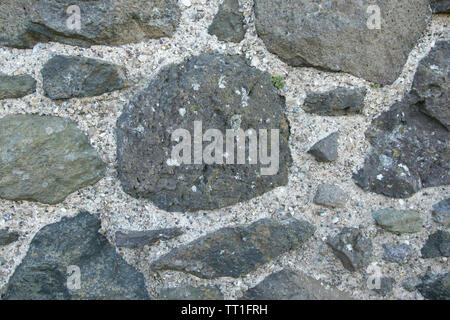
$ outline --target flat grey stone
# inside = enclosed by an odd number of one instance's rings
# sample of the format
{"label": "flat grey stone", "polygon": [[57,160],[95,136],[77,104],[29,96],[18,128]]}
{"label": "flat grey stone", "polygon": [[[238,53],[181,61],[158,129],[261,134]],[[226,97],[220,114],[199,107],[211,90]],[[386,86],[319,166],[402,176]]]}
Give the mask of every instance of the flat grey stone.
{"label": "flat grey stone", "polygon": [[400,243],[401,244],[395,244],[390,243],[386,244],[383,244],[383,249],[384,249],[382,257],[383,260],[390,262],[394,262],[399,264],[406,263],[410,257],[414,254],[414,249],[410,246],[409,245]]}
{"label": "flat grey stone", "polygon": [[445,199],[433,206],[432,214],[433,220],[445,226],[450,227],[450,198]]}
{"label": "flat grey stone", "polygon": [[332,184],[321,184],[318,188],[315,196],[313,200],[314,203],[320,205],[333,208],[343,207],[348,200],[348,196],[339,186]]}
{"label": "flat grey stone", "polygon": [[307,94],[304,104],[302,108],[308,113],[317,114],[323,116],[341,116],[361,113],[364,106],[364,100],[367,93],[367,90],[363,88],[349,88],[341,87],[343,88],[338,88],[321,93],[311,92]]}
{"label": "flat grey stone", "polygon": [[438,274],[432,274],[428,273],[420,278],[421,283],[415,286],[425,299],[432,300],[450,300],[450,271],[447,270],[442,273]]}
{"label": "flat grey stone", "polygon": [[10,232],[9,230],[5,229],[1,229],[0,232],[0,246],[5,246],[17,241],[18,240],[20,236],[19,233],[15,232]]}
{"label": "flat grey stone", "polygon": [[155,244],[158,241],[165,240],[169,240],[183,234],[182,230],[179,228],[170,228],[166,229],[153,230],[139,231],[120,231],[116,232],[115,237],[116,246],[120,247],[133,248],[141,248],[147,245]]}
{"label": "flat grey stone", "polygon": [[450,233],[442,230],[439,230],[429,236],[421,250],[422,256],[424,258],[450,257]]}
{"label": "flat grey stone", "polygon": [[20,98],[33,93],[36,91],[36,81],[33,77],[29,75],[25,75],[11,76],[1,73],[0,74],[0,99]]}
{"label": "flat grey stone", "polygon": [[393,208],[389,208],[373,212],[373,217],[376,221],[377,225],[390,232],[398,234],[407,233],[415,233],[421,231],[423,222],[420,212],[413,210],[398,210]]}
{"label": "flat grey stone", "polygon": [[314,156],[317,161],[321,162],[325,162],[336,161],[338,154],[338,147],[339,131],[331,134],[325,138],[321,140],[311,147],[311,149],[307,152]]}
{"label": "flat grey stone", "polygon": [[208,30],[209,34],[214,35],[221,41],[226,41],[238,43],[242,41],[245,37],[244,22],[244,18],[243,14],[240,10],[239,0],[225,0],[220,6],[218,12]]}

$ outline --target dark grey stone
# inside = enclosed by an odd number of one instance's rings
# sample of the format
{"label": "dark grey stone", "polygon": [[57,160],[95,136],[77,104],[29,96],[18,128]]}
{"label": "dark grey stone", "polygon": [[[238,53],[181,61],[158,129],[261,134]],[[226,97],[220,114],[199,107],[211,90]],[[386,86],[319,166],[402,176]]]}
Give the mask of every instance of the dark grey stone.
{"label": "dark grey stone", "polygon": [[248,226],[226,227],[198,239],[184,246],[176,248],[153,263],[149,267],[154,270],[172,270],[190,273],[201,278],[211,279],[221,277],[229,277],[238,278],[251,272],[286,252],[300,248],[314,233],[315,227],[305,221],[291,218],[280,221],[269,219],[262,219]]}
{"label": "dark grey stone", "polygon": [[373,289],[376,293],[382,296],[386,296],[388,294],[392,291],[394,286],[396,282],[395,279],[394,279],[390,277],[382,277],[380,280],[380,288],[378,289]]}
{"label": "dark grey stone", "polygon": [[325,162],[336,161],[338,154],[338,147],[339,131],[331,134],[325,138],[316,143],[308,152],[314,156],[317,161],[321,162]]}
{"label": "dark grey stone", "polygon": [[415,233],[421,231],[423,222],[420,212],[413,210],[399,210],[392,208],[388,208],[374,212],[373,212],[372,216],[376,221],[377,225],[388,231],[398,234],[409,233]]}
{"label": "dark grey stone", "polygon": [[364,106],[364,101],[367,91],[365,88],[347,88],[343,87],[320,93],[311,92],[307,94],[303,107],[302,107],[306,112],[316,114],[323,116],[340,116],[352,114],[357,114],[361,113]]}
{"label": "dark grey stone", "polygon": [[344,206],[348,199],[348,196],[339,186],[330,184],[321,184],[318,188],[315,196],[313,200],[314,203],[320,205],[333,208],[342,207]]}
{"label": "dark grey stone", "polygon": [[194,300],[198,301],[203,300],[224,300],[224,297],[220,289],[216,286],[203,286],[199,287],[185,286],[180,287],[170,288],[164,288],[160,290],[160,300]]}
{"label": "dark grey stone", "polygon": [[11,76],[0,73],[0,99],[20,98],[33,93],[36,91],[36,80],[29,75],[25,75]]}
{"label": "dark grey stone", "polygon": [[450,300],[450,272],[447,270],[440,274],[432,274],[428,273],[421,277],[421,282],[419,285],[415,286],[425,299],[432,300]]}
{"label": "dark grey stone", "polygon": [[116,232],[115,238],[116,246],[120,247],[133,248],[140,248],[146,245],[150,245],[162,240],[169,240],[183,234],[182,230],[179,228],[169,228],[167,229],[152,230],[142,231],[126,231],[124,232],[120,231]]}
{"label": "dark grey stone", "polygon": [[432,214],[433,220],[445,226],[450,227],[450,198],[445,199],[433,206]]}
{"label": "dark grey stone", "polygon": [[[181,64],[166,66],[151,80],[147,88],[131,100],[117,122],[117,156],[119,177],[124,191],[134,197],[148,199],[154,202],[159,208],[169,211],[187,211],[210,210],[228,206],[251,199],[288,182],[288,169],[292,162],[288,143],[290,131],[285,114],[285,99],[278,94],[277,90],[271,83],[269,74],[248,66],[246,60],[240,56],[226,56],[215,54],[203,54],[191,58]],[[226,130],[236,134],[239,128],[245,131],[252,129],[259,135],[260,129],[267,129],[268,135],[275,137],[273,129],[279,130],[279,152],[273,154],[280,166],[265,176],[263,170],[270,166],[260,163],[261,158],[253,159],[258,164],[250,164],[248,159],[250,145],[246,142],[244,164],[237,164],[236,150],[234,154],[234,164],[227,164],[232,158],[231,152],[227,157],[225,145],[223,156],[218,153],[219,159],[224,164],[208,164],[202,160],[195,164],[195,154],[193,150],[203,134],[210,129],[219,130],[226,145]],[[191,164],[173,162],[172,155],[173,149],[180,144],[181,140],[191,142],[191,149],[185,153],[190,156]],[[177,141],[172,141],[174,131],[179,129],[187,130],[190,135],[190,140],[181,138]],[[194,122],[201,122],[203,130],[200,136],[196,138],[194,130]],[[203,141],[203,155],[212,143]]]}
{"label": "dark grey stone", "polygon": [[433,13],[450,13],[450,0],[430,0],[431,6]]}
{"label": "dark grey stone", "polygon": [[387,244],[383,244],[383,249],[384,249],[382,257],[383,260],[390,262],[394,262],[400,264],[407,262],[410,257],[414,254],[414,249],[410,246],[406,244],[393,244],[389,243]]}
{"label": "dark grey stone", "polygon": [[45,95],[52,99],[66,99],[76,97],[83,97],[94,96],[124,88],[126,86],[125,73],[124,69],[116,65],[101,60],[81,57],[69,56],[62,56],[58,55],[50,59],[44,66],[42,70],[43,82],[43,87]]}
{"label": "dark grey stone", "polygon": [[226,41],[238,43],[242,41],[245,37],[244,22],[244,16],[240,11],[239,0],[225,0],[220,6],[218,12],[209,28],[209,34],[214,35],[221,41]]}
{"label": "dark grey stone", "polygon": [[421,250],[422,256],[424,258],[449,257],[450,257],[450,233],[440,230],[430,235]]}
{"label": "dark grey stone", "polygon": [[[104,236],[97,233],[101,226],[99,218],[88,213],[81,213],[73,218],[63,218],[61,222],[46,226],[39,231],[33,239],[27,254],[10,279],[2,298],[8,300],[75,300],[104,299],[108,300],[125,299],[149,299],[143,275],[137,271],[122,258]],[[73,274],[68,275],[71,266],[77,266],[80,271],[80,289],[70,286]]]}
{"label": "dark grey stone", "polygon": [[10,231],[6,229],[2,229],[1,231],[0,229],[0,246],[5,246],[17,241],[18,240],[20,236],[19,233],[15,232],[10,232]]}

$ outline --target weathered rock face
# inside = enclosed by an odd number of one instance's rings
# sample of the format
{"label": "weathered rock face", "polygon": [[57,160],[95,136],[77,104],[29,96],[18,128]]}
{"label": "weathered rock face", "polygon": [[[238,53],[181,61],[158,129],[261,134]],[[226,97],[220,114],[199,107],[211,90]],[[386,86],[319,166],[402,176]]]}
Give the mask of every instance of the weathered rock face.
{"label": "weathered rock face", "polygon": [[450,40],[442,40],[437,42],[428,55],[420,61],[418,68],[415,75],[411,91],[411,94],[422,103],[422,111],[437,120],[450,131],[450,67],[449,63],[450,59]]}
{"label": "weathered rock face", "polygon": [[[56,299],[61,300],[114,299],[149,299],[143,275],[139,273],[123,259],[109,243],[107,238],[97,233],[101,226],[99,218],[88,213],[81,213],[73,218],[64,218],[61,222],[49,225],[41,229],[32,240],[28,253],[9,280],[3,298],[9,300],[24,299],[39,300]],[[80,287],[77,288],[76,283],[69,273],[75,270],[74,266],[79,268],[80,274]]]}
{"label": "weathered rock face", "polygon": [[317,161],[321,162],[325,162],[336,161],[338,154],[338,147],[339,131],[331,134],[325,138],[321,140],[314,145],[312,147],[308,152],[315,157]]}
{"label": "weathered rock face", "polygon": [[450,0],[430,0],[430,2],[433,13],[450,13]]}
{"label": "weathered rock face", "polygon": [[421,283],[415,287],[419,290],[419,291],[424,297],[425,299],[434,300],[450,300],[450,273],[448,270],[441,274],[427,274],[421,277]]}
{"label": "weathered rock face", "polygon": [[433,220],[445,226],[450,227],[450,198],[445,199],[433,206],[432,214]]}
{"label": "weathered rock face", "polygon": [[378,211],[372,213],[373,217],[376,221],[376,223],[384,229],[391,232],[399,234],[406,233],[412,233],[419,232],[422,228],[423,221],[421,217],[420,212],[413,210],[398,210],[393,208],[389,208]]}
{"label": "weathered rock face", "polygon": [[32,115],[10,115],[0,119],[0,198],[11,200],[21,200],[36,201],[48,204],[55,204],[63,201],[68,195],[77,190],[96,183],[104,176],[105,165],[98,156],[94,148],[90,145],[88,137],[70,120],[56,117]]}
{"label": "weathered rock face", "polygon": [[[287,183],[288,179],[288,169],[292,161],[288,144],[289,128],[284,112],[286,100],[279,95],[270,80],[270,75],[248,66],[243,58],[238,56],[231,57],[213,54],[203,54],[178,65],[170,65],[154,77],[146,89],[131,101],[117,123],[117,153],[119,177],[124,191],[137,198],[149,198],[160,208],[170,211],[192,211],[216,209],[248,200]],[[249,143],[237,152],[233,145],[234,138],[227,142],[227,132],[235,136],[241,129],[243,133],[254,129],[252,136],[258,140],[260,152],[267,150],[273,160],[266,164],[261,163],[261,153],[249,158]],[[172,155],[181,142],[187,144],[189,148],[177,153],[183,159],[174,161]],[[266,130],[268,144],[265,144],[261,130]],[[176,136],[180,128],[185,136]],[[237,164],[240,158],[246,164]],[[279,142],[279,150],[273,142]],[[245,151],[245,157],[240,157]]]}
{"label": "weathered rock face", "polygon": [[5,246],[10,244],[18,240],[19,238],[19,234],[16,232],[10,232],[9,230],[3,229],[1,230],[0,231],[0,246]]}
{"label": "weathered rock face", "polygon": [[312,225],[305,221],[289,218],[280,222],[270,219],[262,219],[248,226],[241,226],[224,228],[198,239],[187,245],[175,249],[151,264],[151,268],[155,270],[172,270],[181,271],[193,274],[199,277],[209,279],[221,277],[231,277],[235,278],[245,275],[282,254],[301,247],[303,243],[313,235],[315,229]]}
{"label": "weathered rock face", "polygon": [[[0,5],[0,45],[22,48],[31,48],[38,42],[54,41],[77,46],[106,45],[117,45],[138,42],[152,38],[158,38],[172,35],[178,26],[180,13],[176,0],[155,0],[151,1],[137,0],[77,0],[73,1],[65,0],[4,0]],[[76,6],[80,9],[70,9]],[[79,20],[79,29],[76,25]]]}
{"label": "weathered rock face", "polygon": [[120,247],[133,248],[141,248],[147,245],[155,244],[158,241],[165,240],[169,240],[183,234],[182,230],[179,228],[170,228],[166,229],[155,230],[141,231],[129,231],[125,232],[121,231],[116,232],[115,238],[116,246]]}
{"label": "weathered rock face", "polygon": [[344,206],[348,199],[348,196],[339,186],[330,184],[320,184],[313,200],[315,204],[333,208],[342,207]]}
{"label": "weathered rock face", "polygon": [[323,116],[340,116],[360,113],[364,107],[364,100],[367,93],[367,90],[363,88],[339,88],[321,93],[311,92],[307,94],[304,104],[302,108],[308,113],[317,114]]}
{"label": "weathered rock face", "polygon": [[29,75],[10,76],[0,73],[0,99],[19,98],[34,93],[36,90],[36,82],[34,78]]}
{"label": "weathered rock face", "polygon": [[325,287],[321,282],[302,273],[285,269],[270,275],[257,285],[244,293],[243,300],[352,300],[351,296],[332,287]]}
{"label": "weathered rock face", "polygon": [[403,0],[397,1],[383,0],[376,3],[380,10],[381,24],[379,28],[371,17],[375,14],[369,6],[374,3],[362,0],[341,1],[325,0],[301,0],[297,1],[283,0],[255,0],[256,29],[259,35],[263,40],[269,51],[277,55],[284,61],[293,66],[312,66],[328,70],[347,72],[370,81],[380,83],[391,83],[398,78],[410,52],[424,30],[431,14],[427,0]]}
{"label": "weathered rock face", "polygon": [[160,290],[160,300],[220,300],[224,300],[224,296],[218,287],[214,286],[203,286],[199,287],[185,286],[180,287],[170,288],[164,288]]}
{"label": "weathered rock face", "polygon": [[384,249],[382,257],[383,260],[390,262],[394,262],[399,264],[407,262],[408,258],[412,256],[414,253],[414,249],[410,246],[406,244],[401,243],[397,244],[392,244],[388,243],[390,244],[383,244],[383,249]]}
{"label": "weathered rock face", "polygon": [[238,43],[242,41],[245,37],[244,22],[244,16],[240,11],[239,0],[225,0],[220,6],[218,12],[208,30],[211,35],[216,35],[218,39],[222,41],[226,41]]}
{"label": "weathered rock face", "polygon": [[422,257],[425,258],[448,257],[450,257],[450,233],[445,231],[440,230],[430,235],[426,242],[421,250]]}
{"label": "weathered rock face", "polygon": [[101,60],[81,57],[61,56],[58,55],[50,59],[44,66],[41,72],[43,77],[43,86],[45,95],[52,99],[66,99],[76,97],[83,97],[100,95],[104,93],[124,88],[126,83],[125,76],[125,70],[118,66]]}

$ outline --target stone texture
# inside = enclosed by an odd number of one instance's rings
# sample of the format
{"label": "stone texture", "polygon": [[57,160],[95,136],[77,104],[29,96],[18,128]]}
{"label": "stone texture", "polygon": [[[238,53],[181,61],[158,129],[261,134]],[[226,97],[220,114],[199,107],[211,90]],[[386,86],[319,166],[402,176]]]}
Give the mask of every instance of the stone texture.
{"label": "stone texture", "polygon": [[382,296],[385,296],[392,292],[394,286],[396,282],[394,281],[396,280],[390,277],[382,277],[380,280],[380,288],[378,289],[373,289],[376,293]]}
{"label": "stone texture", "polygon": [[285,269],[270,275],[257,285],[244,293],[243,300],[350,300],[353,298],[350,295],[335,288],[324,284],[320,281],[306,275],[306,274]]}
{"label": "stone texture", "polygon": [[450,13],[450,0],[430,0],[430,2],[433,13]]}
{"label": "stone texture", "polygon": [[445,231],[440,230],[430,235],[421,250],[422,256],[424,258],[449,257],[450,257],[450,233]]}
{"label": "stone texture", "polygon": [[120,231],[116,232],[115,236],[115,240],[116,246],[120,247],[133,248],[141,248],[145,246],[154,244],[158,241],[165,240],[169,240],[183,234],[182,230],[179,228],[169,228],[167,229],[154,230],[140,231]]}
{"label": "stone texture", "polygon": [[333,71],[344,71],[373,82],[388,84],[396,80],[400,74],[410,52],[425,29],[431,15],[428,0],[401,0],[397,1],[381,0],[376,3],[380,8],[381,20],[381,29],[369,29],[368,24],[373,13],[368,10],[371,4],[363,0],[340,1],[328,0],[255,0],[256,27],[258,34],[263,40],[268,50],[277,55],[288,64],[295,66],[311,66]]}
{"label": "stone texture", "polygon": [[316,229],[306,221],[291,218],[280,221],[269,219],[262,219],[248,226],[227,227],[202,237],[184,246],[176,248],[150,265],[153,270],[172,270],[190,273],[201,278],[211,279],[221,277],[230,277],[237,278],[245,275],[284,253],[300,248],[313,234]]}
{"label": "stone texture", "polygon": [[63,201],[69,194],[84,187],[94,184],[104,176],[105,165],[97,154],[94,148],[90,145],[88,137],[70,120],[51,116],[27,115],[8,115],[0,120],[0,198],[11,200],[22,200],[35,201],[48,204],[56,204]]}
{"label": "stone texture", "polygon": [[331,134],[325,138],[321,140],[311,147],[311,149],[307,152],[314,156],[317,161],[321,162],[325,162],[336,161],[338,154],[338,147],[339,131]]}
{"label": "stone texture", "polygon": [[1,229],[0,232],[0,246],[5,246],[10,244],[18,240],[20,235],[16,232],[10,232],[9,230],[5,229]]}
{"label": "stone texture", "polygon": [[433,206],[432,214],[433,220],[445,226],[450,227],[450,198],[445,199]]}
{"label": "stone texture", "polygon": [[367,238],[362,235],[361,231],[355,228],[344,227],[340,233],[335,236],[328,236],[327,243],[332,249],[337,258],[341,261],[344,267],[350,271],[355,271],[363,269],[369,265],[372,254],[372,243],[371,239]]}
{"label": "stone texture", "polygon": [[33,93],[36,91],[36,81],[33,77],[29,75],[25,75],[11,76],[1,73],[0,74],[0,100],[3,99],[16,98],[20,98]]}
{"label": "stone texture", "polygon": [[383,244],[383,249],[384,249],[382,257],[383,260],[390,262],[398,263],[399,264],[406,263],[410,257],[414,254],[414,249],[410,246],[406,244],[393,244],[389,243],[387,244]]}
{"label": "stone texture", "polygon": [[[171,36],[177,28],[180,16],[180,10],[177,4],[177,0],[155,0],[151,1],[137,0],[3,0],[0,5],[0,45],[21,48],[31,48],[38,42],[54,41],[71,45],[87,47],[93,45],[118,45],[138,42],[153,38]],[[74,14],[67,10],[73,5],[79,6],[80,12],[80,29],[72,23]]]}
{"label": "stone texture", "polygon": [[432,300],[450,300],[450,271],[445,271],[440,274],[430,274],[428,273],[421,278],[421,282],[419,285],[415,286],[425,299]]}
{"label": "stone texture", "polygon": [[[187,211],[210,210],[228,206],[251,199],[288,182],[288,169],[292,162],[288,143],[289,137],[289,127],[285,114],[285,99],[279,95],[270,80],[270,75],[248,66],[244,58],[237,56],[226,56],[215,54],[202,54],[177,65],[171,65],[161,70],[150,82],[147,88],[134,97],[117,122],[117,155],[119,176],[123,190],[134,197],[150,199],[160,208],[169,211]],[[249,147],[246,143],[244,164],[236,165],[237,160],[236,151],[233,164],[229,164],[231,155],[226,153],[225,145],[223,156],[218,158],[224,164],[208,164],[203,160],[196,164],[194,154],[195,143],[200,144],[201,136],[196,136],[194,130],[194,122],[201,122],[204,134],[209,129],[219,130],[226,146],[226,130],[245,131],[252,129],[259,133],[261,129],[267,129],[270,143],[275,130],[279,130],[279,151],[275,158],[279,160],[278,173],[266,175],[262,171],[270,165],[261,164],[259,155],[255,165],[248,162]],[[172,141],[172,133],[179,129],[187,130],[191,137],[191,152],[187,151],[192,164],[173,163],[172,154],[174,147],[179,145],[180,141]],[[203,156],[214,138],[207,142],[203,142]]]}
{"label": "stone texture", "polygon": [[[39,300],[78,300],[101,299],[113,300],[120,299],[149,299],[143,275],[139,273],[123,259],[109,243],[107,238],[97,233],[101,226],[99,218],[88,213],[81,213],[73,218],[63,218],[61,222],[46,226],[39,231],[33,239],[27,254],[10,279],[3,294],[3,299],[10,300],[24,299]],[[80,289],[66,286],[71,280],[67,274],[69,266],[78,266],[80,270]]]}
{"label": "stone texture", "polygon": [[413,210],[398,210],[393,208],[389,208],[373,212],[373,217],[378,225],[384,229],[393,233],[401,234],[404,233],[413,233],[421,231],[423,222],[421,216],[420,212]]}
{"label": "stone texture", "polygon": [[330,184],[321,184],[318,188],[315,196],[313,200],[314,203],[320,205],[333,208],[343,207],[348,200],[348,196],[339,186]]}
{"label": "stone texture", "polygon": [[62,56],[58,55],[51,58],[44,66],[42,70],[43,84],[44,94],[51,99],[66,99],[76,97],[83,97],[94,96],[124,88],[126,84],[125,75],[125,70],[118,66],[101,60],[81,57],[69,56]]}
{"label": "stone texture", "polygon": [[367,90],[363,88],[349,88],[341,87],[343,88],[338,88],[321,93],[311,92],[307,94],[303,107],[304,111],[308,113],[317,114],[323,116],[341,116],[361,113],[364,106],[364,102]]}
{"label": "stone texture", "polygon": [[220,290],[217,286],[203,286],[199,287],[185,286],[180,287],[170,288],[164,288],[160,290],[160,300],[194,300],[198,301],[203,300],[224,300],[224,296]]}
{"label": "stone texture", "polygon": [[220,6],[217,14],[214,18],[212,23],[209,28],[208,32],[212,35],[216,35],[220,41],[226,41],[238,43],[242,41],[245,37],[244,22],[244,16],[240,11],[239,0],[225,0]]}

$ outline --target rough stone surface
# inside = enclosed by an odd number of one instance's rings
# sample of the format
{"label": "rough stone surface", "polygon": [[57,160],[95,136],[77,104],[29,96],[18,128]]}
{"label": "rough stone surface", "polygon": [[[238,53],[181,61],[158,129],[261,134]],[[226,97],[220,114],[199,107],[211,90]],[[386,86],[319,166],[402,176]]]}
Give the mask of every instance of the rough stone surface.
{"label": "rough stone surface", "polygon": [[[53,299],[64,300],[106,299],[110,300],[121,299],[149,299],[145,284],[144,277],[124,260],[109,243],[107,238],[97,233],[101,226],[99,218],[88,213],[81,213],[73,218],[65,218],[60,222],[46,226],[39,231],[33,239],[27,254],[10,279],[3,294],[3,299],[10,300],[22,299],[41,300]],[[80,289],[69,289],[67,285],[70,280],[68,275],[71,266],[78,266],[80,270]]]}
{"label": "rough stone surface", "polygon": [[394,281],[396,280],[390,277],[382,277],[380,280],[380,288],[378,289],[373,289],[376,293],[382,296],[385,296],[391,292],[392,292],[394,286],[396,282]]}
{"label": "rough stone surface", "polygon": [[445,199],[433,206],[432,214],[433,220],[445,226],[450,227],[450,198]]}
{"label": "rough stone surface", "polygon": [[11,76],[0,73],[0,99],[20,98],[33,93],[36,91],[36,81],[33,77],[29,75],[25,75]]}
{"label": "rough stone surface", "polygon": [[[0,45],[22,48],[31,48],[38,42],[54,41],[71,45],[87,47],[93,45],[116,45],[139,42],[147,39],[171,36],[177,28],[179,22],[180,12],[176,0],[155,0],[151,1],[137,0],[77,0],[73,1],[65,0],[3,0],[0,5]],[[75,4],[80,10],[80,29],[76,24],[76,12],[68,9]]]}
{"label": "rough stone surface", "polygon": [[44,66],[42,70],[43,86],[45,95],[52,99],[66,99],[76,97],[83,97],[100,95],[104,93],[124,88],[126,84],[125,75],[125,70],[120,67],[101,60],[88,58],[78,57],[62,56],[58,55],[50,59]]}
{"label": "rough stone surface", "polygon": [[378,225],[384,229],[391,232],[399,234],[406,233],[413,233],[421,231],[423,222],[420,212],[413,210],[399,210],[392,208],[389,208],[381,210],[372,213],[372,215]]}
{"label": "rough stone surface", "polygon": [[142,231],[120,231],[116,232],[115,239],[116,246],[120,247],[133,248],[141,248],[147,245],[155,244],[157,242],[163,240],[169,240],[183,234],[182,230],[179,228],[169,228],[165,229]]}
{"label": "rough stone surface", "polygon": [[450,257],[450,233],[440,230],[430,235],[421,250],[422,257],[425,258],[448,257]]}
{"label": "rough stone surface", "polygon": [[356,271],[364,268],[369,265],[372,254],[372,239],[364,237],[359,229],[346,227],[337,235],[328,237],[327,243],[332,249],[337,258],[341,261],[344,267],[350,271]]}
{"label": "rough stone surface", "polygon": [[6,229],[2,229],[1,231],[0,229],[0,246],[5,246],[10,244],[18,240],[20,235],[16,232],[10,232],[10,231]]}
{"label": "rough stone surface", "polygon": [[338,147],[339,131],[331,134],[325,138],[316,143],[308,152],[315,157],[317,161],[321,162],[325,162],[336,161],[338,154]]}
{"label": "rough stone surface", "polygon": [[244,16],[240,11],[239,0],[225,0],[220,6],[218,12],[208,30],[211,35],[216,35],[219,40],[224,41],[228,41],[237,43],[241,42],[244,38],[245,34],[244,25]]}
{"label": "rough stone surface", "polygon": [[394,262],[399,264],[406,263],[410,257],[414,254],[414,250],[410,245],[399,243],[401,244],[393,244],[389,243],[387,244],[383,244],[383,249],[384,249],[382,257],[383,260],[390,262]]}
{"label": "rough stone surface", "polygon": [[170,288],[164,288],[160,290],[160,300],[199,300],[224,300],[224,296],[220,290],[217,286],[203,286],[199,287],[185,286],[180,287]]}
{"label": "rough stone surface", "polygon": [[244,293],[243,300],[350,300],[353,298],[346,293],[324,284],[320,281],[306,275],[306,274],[284,269],[284,270],[271,274],[258,284]]}
{"label": "rough stone surface", "polygon": [[[221,208],[251,199],[288,182],[288,169],[292,161],[288,145],[289,129],[284,113],[285,99],[279,95],[270,80],[270,75],[248,66],[241,56],[224,56],[216,54],[203,54],[191,58],[183,63],[166,67],[153,78],[147,88],[134,98],[118,120],[117,143],[117,155],[119,176],[124,191],[137,198],[147,198],[154,202],[158,207],[168,211],[194,211]],[[274,129],[279,130],[278,172],[272,175],[263,175],[263,169],[270,166],[261,164],[259,156],[256,164],[250,164],[248,160],[249,143],[246,143],[244,164],[236,165],[237,160],[236,151],[233,164],[229,164],[232,155],[227,155],[225,145],[223,155],[219,160],[225,164],[208,164],[204,161],[195,165],[194,151],[185,153],[191,156],[191,164],[173,163],[172,151],[180,142],[172,141],[172,133],[179,129],[187,130],[191,136],[191,151],[202,137],[195,137],[194,122],[201,122],[203,130],[216,129],[224,136],[223,140],[226,145],[226,130],[255,130],[259,137],[260,129],[267,129],[270,143]],[[203,155],[211,142],[203,142]]]}
{"label": "rough stone surface", "polygon": [[424,297],[425,299],[434,300],[450,300],[450,271],[446,271],[440,274],[430,274],[428,273],[421,278],[421,283],[415,287],[419,290],[419,291]]}
{"label": "rough stone surface", "polygon": [[450,63],[450,39],[438,41],[427,56],[420,61],[412,86],[411,93],[417,100],[421,102],[421,111],[436,119],[450,131]]}
{"label": "rough stone surface", "polygon": [[301,247],[303,243],[313,235],[315,227],[305,221],[290,218],[280,221],[269,219],[262,219],[248,226],[240,226],[223,228],[213,233],[200,238],[184,246],[174,249],[150,265],[153,270],[173,270],[187,272],[202,278],[210,279],[221,277],[231,277],[235,278],[245,275],[284,253]]}
{"label": "rough stone surface", "polygon": [[348,199],[348,196],[339,186],[330,184],[320,184],[313,201],[316,204],[324,206],[329,207],[335,208],[344,206]]}
{"label": "rough stone surface", "polygon": [[430,2],[433,13],[450,13],[450,0],[430,0]]}
{"label": "rough stone surface", "polygon": [[427,0],[405,0],[395,1],[387,0],[377,1],[382,16],[380,29],[376,29],[370,18],[374,13],[369,11],[367,1],[360,0],[344,1],[322,0],[301,0],[297,1],[283,0],[255,0],[256,29],[259,35],[263,40],[268,50],[277,55],[284,61],[293,66],[313,66],[328,70],[347,72],[370,81],[380,83],[392,83],[399,76],[411,50],[424,31],[431,14]]}
{"label": "rough stone surface", "polygon": [[357,114],[361,113],[364,106],[364,101],[367,91],[365,88],[348,88],[342,87],[321,93],[311,92],[307,94],[303,107],[302,107],[306,112],[316,114],[323,116],[340,116],[352,114]]}
{"label": "rough stone surface", "polygon": [[48,204],[56,204],[63,201],[68,195],[77,190],[96,183],[104,176],[105,165],[98,156],[94,148],[90,145],[88,137],[70,120],[50,116],[28,115],[8,115],[0,120],[0,198],[11,200],[22,200],[35,201]]}

